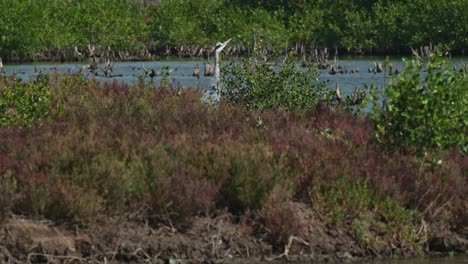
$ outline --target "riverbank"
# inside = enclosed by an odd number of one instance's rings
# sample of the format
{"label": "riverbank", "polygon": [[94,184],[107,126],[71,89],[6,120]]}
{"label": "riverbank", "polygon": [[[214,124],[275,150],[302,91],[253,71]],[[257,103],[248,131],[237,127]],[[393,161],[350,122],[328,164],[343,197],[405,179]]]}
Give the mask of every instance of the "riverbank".
{"label": "riverbank", "polygon": [[420,229],[428,240],[416,246],[392,244],[397,241],[396,236],[391,242],[378,235],[383,229],[379,230],[378,225],[386,225],[374,217],[369,219],[377,228],[369,231],[375,233],[376,245],[364,245],[357,240],[350,227],[333,225],[329,219],[322,219],[324,215],[315,212],[303,204],[291,203],[291,207],[295,214],[300,214],[306,231],[300,234],[290,236],[285,245],[273,244],[266,239],[271,234],[259,224],[238,223],[231,214],[220,215],[214,218],[199,217],[194,219],[190,227],[181,230],[171,226],[153,227],[141,219],[131,219],[136,216],[129,214],[118,217],[104,217],[95,225],[86,228],[68,227],[44,220],[34,220],[13,216],[0,231],[0,256],[5,263],[141,263],[145,262],[156,263],[241,263],[274,262],[278,261],[336,263],[370,259],[403,258],[419,256],[448,256],[468,253],[467,233],[458,234],[443,228],[435,228],[422,221]]}
{"label": "riverbank", "polygon": [[467,156],[457,149],[432,150],[421,156],[387,150],[375,140],[375,128],[367,116],[344,111],[337,107],[318,104],[314,109],[298,111],[275,108],[261,111],[225,101],[216,109],[200,104],[201,91],[195,88],[180,89],[162,84],[155,90],[154,84],[140,83],[132,85],[116,82],[103,82],[87,79],[80,75],[51,75],[26,83],[7,77],[0,80],[1,129],[0,133],[0,253],[5,261],[16,262],[58,260],[65,262],[140,262],[151,259],[172,264],[175,260],[217,262],[241,262],[245,260],[343,260],[382,257],[467,252]]}

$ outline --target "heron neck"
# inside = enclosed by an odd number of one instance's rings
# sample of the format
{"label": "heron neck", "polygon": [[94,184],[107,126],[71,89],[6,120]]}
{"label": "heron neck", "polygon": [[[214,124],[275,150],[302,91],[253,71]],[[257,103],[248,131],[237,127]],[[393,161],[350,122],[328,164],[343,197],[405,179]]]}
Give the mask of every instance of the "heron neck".
{"label": "heron neck", "polygon": [[219,52],[215,52],[215,64],[214,68],[215,76],[214,74],[216,86],[220,89],[220,68],[219,66],[220,56]]}

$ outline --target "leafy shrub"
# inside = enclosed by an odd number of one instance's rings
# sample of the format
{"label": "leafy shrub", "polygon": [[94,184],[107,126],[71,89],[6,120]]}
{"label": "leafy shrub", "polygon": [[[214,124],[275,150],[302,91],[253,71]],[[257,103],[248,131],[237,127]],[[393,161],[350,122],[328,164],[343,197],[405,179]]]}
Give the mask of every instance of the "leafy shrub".
{"label": "leafy shrub", "polygon": [[[439,53],[430,55],[427,64],[423,64],[421,58],[417,57],[413,60],[407,61],[407,65],[400,74],[394,77],[383,91],[384,97],[383,109],[379,110],[374,106],[372,117],[376,128],[377,139],[387,147],[393,149],[399,149],[405,151],[416,150],[419,154],[429,149],[439,148],[446,149],[457,145],[463,152],[468,153],[468,78],[466,74],[460,73],[450,68],[445,59]],[[426,69],[428,74],[421,72]]]}
{"label": "leafy shrub", "polygon": [[0,126],[25,125],[30,125],[36,122],[40,122],[50,116],[50,112],[51,102],[50,104],[51,95],[50,91],[45,80],[34,83],[21,84],[19,79],[15,79],[11,81],[4,78],[0,83]]}
{"label": "leafy shrub", "polygon": [[228,101],[244,104],[251,108],[263,110],[273,108],[282,108],[290,110],[307,110],[314,109],[319,101],[331,99],[331,91],[324,88],[326,83],[318,81],[318,74],[316,69],[310,68],[303,70],[291,59],[280,65],[278,70],[272,69],[270,65],[261,60],[255,58],[246,59],[241,63],[232,63],[228,65],[223,76],[225,88],[224,93]]}

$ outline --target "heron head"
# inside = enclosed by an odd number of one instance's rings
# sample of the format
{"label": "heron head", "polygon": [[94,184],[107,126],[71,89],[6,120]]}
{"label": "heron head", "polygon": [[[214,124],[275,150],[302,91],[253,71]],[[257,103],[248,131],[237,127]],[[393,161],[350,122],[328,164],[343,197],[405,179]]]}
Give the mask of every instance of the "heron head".
{"label": "heron head", "polygon": [[222,51],[226,46],[232,39],[231,37],[230,39],[229,39],[226,41],[222,43],[220,42],[217,43],[215,47],[215,51],[218,52]]}

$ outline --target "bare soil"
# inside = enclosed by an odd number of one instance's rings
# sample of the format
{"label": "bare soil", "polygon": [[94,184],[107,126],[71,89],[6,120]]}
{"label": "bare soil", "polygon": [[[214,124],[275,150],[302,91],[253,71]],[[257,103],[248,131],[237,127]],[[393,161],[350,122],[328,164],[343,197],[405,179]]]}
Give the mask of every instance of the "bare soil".
{"label": "bare soil", "polygon": [[[342,227],[333,226],[318,214],[302,204],[290,203],[297,212],[303,223],[308,223],[303,233],[291,235],[286,243],[272,243],[269,239],[269,231],[258,223],[235,222],[229,214],[212,218],[194,218],[190,226],[183,230],[178,230],[170,226],[155,227],[146,222],[125,217],[116,217],[99,220],[97,224],[84,228],[62,226],[43,220],[26,219],[18,216],[11,216],[0,230],[0,263],[171,263],[238,263],[273,262],[287,260],[293,261],[346,262],[359,259],[389,256],[396,251],[392,242],[379,239],[378,227],[372,228],[376,242],[372,248],[368,248],[357,242],[349,230]],[[457,234],[444,229],[433,232],[433,238],[420,248],[409,248],[403,251],[403,255],[429,254],[452,251],[468,253],[468,232]]]}

